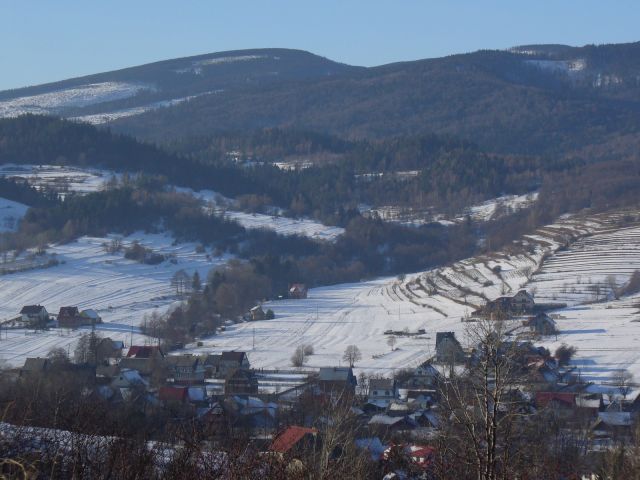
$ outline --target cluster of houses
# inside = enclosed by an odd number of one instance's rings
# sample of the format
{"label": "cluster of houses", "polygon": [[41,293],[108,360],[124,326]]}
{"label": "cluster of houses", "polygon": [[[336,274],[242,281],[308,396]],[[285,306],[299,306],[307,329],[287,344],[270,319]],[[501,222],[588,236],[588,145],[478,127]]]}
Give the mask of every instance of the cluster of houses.
{"label": "cluster of houses", "polygon": [[80,310],[75,306],[69,306],[61,307],[57,315],[49,313],[45,307],[41,305],[27,305],[22,307],[18,316],[10,321],[11,324],[25,328],[44,328],[48,326],[56,326],[60,328],[77,328],[81,326],[92,326],[103,321],[96,311],[92,309]]}

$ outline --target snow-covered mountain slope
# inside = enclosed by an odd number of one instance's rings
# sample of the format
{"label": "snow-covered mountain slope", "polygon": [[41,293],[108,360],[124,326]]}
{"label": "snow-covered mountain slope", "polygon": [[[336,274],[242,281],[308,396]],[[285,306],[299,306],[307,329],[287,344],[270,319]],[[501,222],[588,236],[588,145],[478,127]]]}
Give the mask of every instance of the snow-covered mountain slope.
{"label": "snow-covered mountain slope", "polygon": [[152,86],[123,82],[104,82],[100,83],[89,84],[32,95],[18,97],[0,102],[0,117],[14,117],[28,113],[35,114],[63,114],[65,109],[85,107],[91,105],[133,97],[142,90],[152,90]]}
{"label": "snow-covered mountain slope", "polygon": [[[546,257],[572,238],[611,228],[613,219],[595,216],[587,218],[567,218],[539,230],[507,251],[465,260],[446,267],[407,276],[401,279],[386,278],[360,283],[338,285],[312,289],[307,300],[287,300],[270,302],[264,306],[274,310],[275,320],[242,323],[205,342],[203,347],[192,347],[190,351],[220,351],[232,349],[247,350],[253,365],[260,367],[288,367],[295,347],[305,344],[314,345],[315,354],[307,358],[307,366],[314,367],[338,364],[346,347],[353,344],[359,347],[364,357],[355,367],[368,373],[389,373],[395,369],[410,367],[429,358],[435,351],[435,336],[438,331],[454,331],[463,342],[465,330],[469,324],[463,320],[479,305],[504,293],[512,293],[526,286],[529,279]],[[387,344],[386,330],[405,331],[414,333],[424,328],[424,335],[398,336],[394,352]]]}
{"label": "snow-covered mountain slope", "polygon": [[27,113],[57,115],[97,124],[134,116],[164,107],[171,107],[188,100],[214,92],[245,90],[248,85],[260,87],[264,85],[343,74],[361,69],[331,61],[304,51],[284,49],[256,49],[230,52],[222,52],[175,59],[41,85],[0,92],[0,117],[13,117]]}

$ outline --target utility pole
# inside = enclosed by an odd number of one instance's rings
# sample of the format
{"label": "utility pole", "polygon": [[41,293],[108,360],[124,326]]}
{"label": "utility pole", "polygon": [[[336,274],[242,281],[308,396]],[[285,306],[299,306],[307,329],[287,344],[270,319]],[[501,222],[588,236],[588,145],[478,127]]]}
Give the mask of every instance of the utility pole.
{"label": "utility pole", "polygon": [[255,350],[255,326],[253,329],[253,341],[252,350]]}

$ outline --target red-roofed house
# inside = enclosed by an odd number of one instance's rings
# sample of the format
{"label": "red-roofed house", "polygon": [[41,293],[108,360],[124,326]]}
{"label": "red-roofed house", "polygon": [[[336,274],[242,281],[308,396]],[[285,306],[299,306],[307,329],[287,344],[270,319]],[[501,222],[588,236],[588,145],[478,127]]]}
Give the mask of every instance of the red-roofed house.
{"label": "red-roofed house", "polygon": [[188,398],[188,388],[186,387],[163,386],[159,390],[158,396],[159,400],[168,403],[185,403]]}
{"label": "red-roofed house", "polygon": [[138,346],[132,345],[129,349],[127,355],[128,358],[148,358],[146,359],[155,358],[163,358],[164,354],[161,349],[157,346]]}
{"label": "red-roofed house", "polygon": [[576,393],[570,392],[536,392],[535,401],[537,408],[544,408],[548,407],[557,408],[574,409],[576,406]]}
{"label": "red-roofed house", "polygon": [[271,451],[283,454],[290,453],[297,451],[316,442],[318,432],[316,429],[297,426],[290,426],[277,435],[273,441],[269,449]]}

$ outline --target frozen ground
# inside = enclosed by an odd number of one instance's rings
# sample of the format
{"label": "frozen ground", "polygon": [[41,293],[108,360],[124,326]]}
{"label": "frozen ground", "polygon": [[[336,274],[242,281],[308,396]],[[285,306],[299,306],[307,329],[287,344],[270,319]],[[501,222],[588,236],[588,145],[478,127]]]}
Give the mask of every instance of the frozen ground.
{"label": "frozen ground", "polygon": [[141,90],[152,88],[149,86],[124,82],[102,82],[104,83],[89,84],[31,96],[25,96],[9,100],[0,101],[0,117],[15,117],[26,113],[39,114],[51,114],[60,113],[61,109],[72,107],[82,107],[99,103],[127,98],[134,96]]}
{"label": "frozen ground", "polygon": [[[97,311],[105,323],[99,329],[108,331],[108,335],[123,338],[131,334],[133,328],[143,323],[145,315],[155,312],[164,313],[177,299],[170,283],[175,272],[182,269],[191,275],[197,270],[204,279],[210,269],[225,262],[227,258],[207,257],[206,253],[195,253],[195,244],[183,244],[173,245],[173,239],[166,235],[134,234],[124,239],[125,245],[136,239],[155,252],[173,256],[176,262],[166,261],[158,265],[145,265],[124,258],[122,253],[116,254],[106,253],[102,245],[110,239],[84,237],[73,243],[50,248],[48,252],[55,254],[60,264],[53,267],[0,276],[0,321],[16,317],[23,305],[42,304],[51,313],[57,313],[61,306],[77,306],[81,309],[91,308]],[[62,336],[55,330],[36,335],[27,335],[25,330],[4,331],[0,345],[0,359],[20,364],[26,356],[45,355],[52,346],[73,345],[81,331],[66,333]]]}

